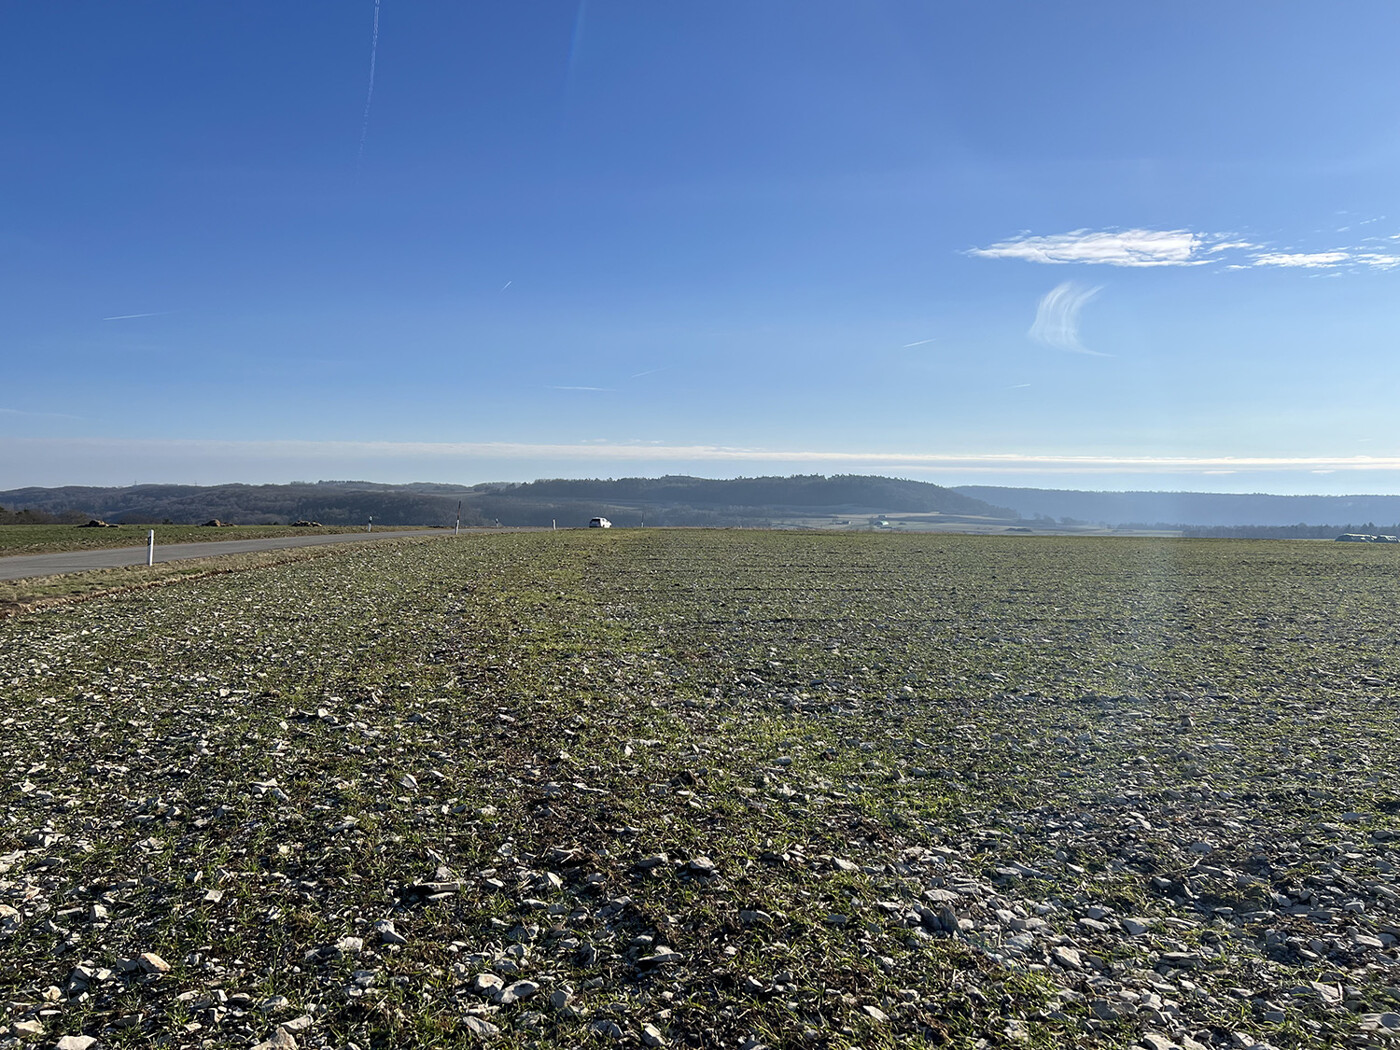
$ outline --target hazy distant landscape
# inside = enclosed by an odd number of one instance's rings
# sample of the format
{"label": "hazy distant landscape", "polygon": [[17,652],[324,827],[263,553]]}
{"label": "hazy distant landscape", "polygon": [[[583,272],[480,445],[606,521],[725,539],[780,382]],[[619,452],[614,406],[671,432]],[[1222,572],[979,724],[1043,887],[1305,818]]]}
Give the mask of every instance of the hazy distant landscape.
{"label": "hazy distant landscape", "polygon": [[460,512],[463,526],[576,527],[601,514],[619,526],[764,526],[836,529],[887,528],[986,531],[1013,527],[1045,532],[1126,531],[1180,532],[1187,535],[1325,539],[1340,531],[1400,533],[1400,496],[1320,496],[1183,492],[1103,492],[983,486],[946,487],[925,482],[864,475],[797,475],[723,480],[678,476],[612,479],[550,479],[531,482],[464,485],[425,483],[398,485],[357,481],[221,486],[145,485],[116,488],[71,487],[0,490],[0,524],[25,520],[85,521],[93,517],[116,523],[196,524],[213,519],[240,525],[275,525],[310,519],[329,526],[363,525],[371,519],[384,525],[454,525]]}
{"label": "hazy distant landscape", "polygon": [[866,476],[802,476],[718,480],[673,476],[654,479],[554,479],[523,483],[386,485],[366,482],[322,482],[290,485],[164,486],[151,485],[122,488],[34,488],[0,492],[0,506],[83,520],[93,517],[119,522],[161,522],[194,523],[215,518],[237,524],[287,524],[304,518],[328,525],[364,524],[370,517],[384,525],[454,524],[459,504],[464,525],[563,526],[586,524],[592,516],[606,516],[619,526],[761,525],[798,515],[823,519],[896,513],[931,515],[948,522],[1001,522],[1016,517],[1011,511],[943,487],[921,482]]}
{"label": "hazy distant landscape", "polygon": [[1400,521],[1400,495],[1291,495],[1174,491],[1079,491],[988,486],[956,486],[958,492],[1008,508],[1025,517],[1069,518],[1114,526],[1150,523],[1163,526],[1220,527],[1246,526],[1343,525],[1351,523],[1392,523]]}

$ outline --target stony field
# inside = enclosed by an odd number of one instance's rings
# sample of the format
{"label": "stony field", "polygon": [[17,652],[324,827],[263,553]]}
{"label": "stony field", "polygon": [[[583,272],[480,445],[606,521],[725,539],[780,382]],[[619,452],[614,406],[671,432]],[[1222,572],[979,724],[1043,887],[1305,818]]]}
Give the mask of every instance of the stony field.
{"label": "stony field", "polygon": [[407,541],[46,609],[0,620],[0,1046],[533,1047],[1253,1046],[1400,1046],[1400,779],[1397,740],[1397,552],[1317,543],[597,530]]}

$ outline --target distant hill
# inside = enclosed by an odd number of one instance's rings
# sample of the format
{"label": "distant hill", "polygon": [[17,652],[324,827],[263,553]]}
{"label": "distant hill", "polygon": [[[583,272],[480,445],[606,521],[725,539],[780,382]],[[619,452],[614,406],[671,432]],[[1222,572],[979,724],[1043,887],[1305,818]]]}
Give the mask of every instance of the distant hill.
{"label": "distant hill", "polygon": [[601,514],[619,525],[715,525],[752,524],[796,514],[936,513],[953,517],[1008,518],[1015,515],[976,498],[928,483],[871,476],[803,476],[718,480],[688,477],[558,480],[461,486],[433,483],[390,485],[358,481],[327,481],[271,485],[85,487],[29,488],[0,492],[0,506],[58,516],[96,517],[115,522],[199,522],[214,518],[237,524],[283,523],[303,519],[338,525],[363,523],[371,516],[381,524],[452,524],[460,500],[463,524],[576,525]]}
{"label": "distant hill", "polygon": [[370,516],[384,524],[451,524],[458,497],[418,492],[410,488],[359,482],[324,482],[281,485],[227,485],[215,486],[145,485],[117,488],[76,487],[19,489],[0,493],[0,504],[14,509],[29,509],[59,516],[78,515],[125,523],[198,523],[214,518],[234,524],[283,524],[302,519],[340,525],[364,523]]}
{"label": "distant hill", "polygon": [[1012,509],[1026,519],[1042,517],[1113,526],[1148,525],[1211,527],[1270,526],[1341,526],[1354,523],[1400,521],[1400,496],[1370,495],[1325,496],[1299,496],[1151,491],[1110,492],[986,486],[959,486],[954,491]]}
{"label": "distant hill", "polygon": [[815,513],[939,513],[951,515],[1007,517],[1012,515],[981,500],[930,483],[863,475],[764,477],[717,480],[675,475],[654,479],[634,478],[599,480],[550,479],[499,488],[495,495],[519,502],[581,501],[606,503],[618,506],[687,507],[707,512],[733,512],[749,517],[756,511],[799,509]]}
{"label": "distant hill", "polygon": [[452,525],[460,500],[463,525],[582,525],[592,516],[606,516],[618,525],[697,526],[751,525],[790,519],[911,514],[945,516],[950,522],[1024,519],[1028,525],[1049,521],[1125,527],[1167,527],[1193,534],[1323,536],[1329,531],[1394,532],[1400,519],[1400,495],[1298,496],[1141,491],[1117,492],[983,486],[944,487],[924,482],[861,475],[762,477],[719,480],[676,475],[657,478],[546,479],[525,483],[488,483],[469,486],[425,482],[399,485],[342,480],[261,485],[24,488],[0,492],[0,523],[49,517],[64,520],[102,519],[130,523],[197,523],[214,518],[237,524],[284,523],[304,519],[337,525],[362,523]]}

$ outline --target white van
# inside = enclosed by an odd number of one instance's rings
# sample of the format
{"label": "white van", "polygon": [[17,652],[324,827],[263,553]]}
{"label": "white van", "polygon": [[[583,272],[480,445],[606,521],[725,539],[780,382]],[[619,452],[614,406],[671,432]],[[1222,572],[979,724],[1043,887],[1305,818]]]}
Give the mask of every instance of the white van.
{"label": "white van", "polygon": [[590,520],[589,525],[590,528],[612,528],[611,522],[607,518],[601,517],[595,517]]}

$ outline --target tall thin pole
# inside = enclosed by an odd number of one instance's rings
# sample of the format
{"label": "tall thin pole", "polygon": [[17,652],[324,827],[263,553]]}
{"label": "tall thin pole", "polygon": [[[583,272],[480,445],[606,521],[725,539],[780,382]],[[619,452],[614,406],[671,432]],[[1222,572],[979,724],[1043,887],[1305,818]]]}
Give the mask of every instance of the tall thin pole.
{"label": "tall thin pole", "polygon": [[153,566],[154,562],[154,557],[155,535],[154,529],[150,529],[148,535],[148,566]]}
{"label": "tall thin pole", "polygon": [[460,531],[460,521],[461,501],[459,500],[457,504],[456,513],[456,522],[454,526],[454,536],[458,535]]}

